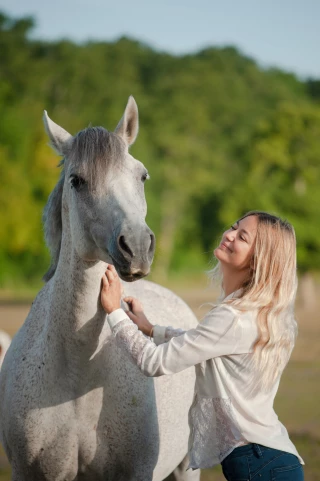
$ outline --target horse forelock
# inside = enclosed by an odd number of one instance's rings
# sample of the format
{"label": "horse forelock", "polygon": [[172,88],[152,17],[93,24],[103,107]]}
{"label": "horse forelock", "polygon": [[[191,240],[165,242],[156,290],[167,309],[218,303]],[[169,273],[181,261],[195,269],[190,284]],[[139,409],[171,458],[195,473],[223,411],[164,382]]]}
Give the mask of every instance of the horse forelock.
{"label": "horse forelock", "polygon": [[73,169],[87,181],[90,189],[94,192],[99,191],[101,186],[101,180],[106,178],[106,173],[115,167],[123,164],[126,152],[126,146],[123,140],[116,134],[108,131],[102,127],[88,127],[80,132],[74,137],[68,159]]}

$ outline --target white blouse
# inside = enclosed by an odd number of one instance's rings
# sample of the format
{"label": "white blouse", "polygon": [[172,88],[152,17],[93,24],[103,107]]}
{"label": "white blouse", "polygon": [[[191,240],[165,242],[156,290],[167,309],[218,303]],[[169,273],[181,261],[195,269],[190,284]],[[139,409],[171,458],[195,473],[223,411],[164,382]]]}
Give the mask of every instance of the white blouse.
{"label": "white blouse", "polygon": [[226,304],[221,304],[207,313],[204,319],[196,328],[185,331],[162,326],[154,326],[154,343],[142,333],[121,308],[108,315],[108,320],[118,345],[127,352],[145,375],[152,377],[177,373],[191,366],[195,366],[196,376],[194,399],[189,411],[189,423],[190,427],[189,448],[190,468],[208,468],[220,463],[237,447],[249,443],[257,443],[268,447],[285,451],[297,455],[300,463],[305,464],[289,438],[286,428],[282,425],[273,409],[274,398],[278,388],[279,382],[275,384],[270,392],[249,395],[250,383],[253,373],[250,361],[253,346],[258,334],[255,312],[241,312]]}

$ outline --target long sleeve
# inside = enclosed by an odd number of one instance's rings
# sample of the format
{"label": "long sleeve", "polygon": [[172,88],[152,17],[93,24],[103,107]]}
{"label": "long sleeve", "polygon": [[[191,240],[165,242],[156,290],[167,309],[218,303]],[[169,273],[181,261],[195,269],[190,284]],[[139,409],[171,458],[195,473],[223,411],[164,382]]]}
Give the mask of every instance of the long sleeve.
{"label": "long sleeve", "polygon": [[177,337],[173,337],[167,342],[157,345],[142,334],[121,308],[108,316],[109,323],[119,346],[130,354],[132,360],[136,363],[143,373],[149,376],[158,376],[176,373],[201,362],[219,356],[249,352],[249,348],[242,335],[242,329],[235,312],[232,308],[226,305],[222,305],[209,312],[201,323],[195,328],[187,331]]}
{"label": "long sleeve", "polygon": [[177,337],[185,333],[186,331],[180,328],[176,329],[170,326],[163,326],[155,325],[153,329],[153,339],[155,344],[158,345],[168,341],[174,337]]}

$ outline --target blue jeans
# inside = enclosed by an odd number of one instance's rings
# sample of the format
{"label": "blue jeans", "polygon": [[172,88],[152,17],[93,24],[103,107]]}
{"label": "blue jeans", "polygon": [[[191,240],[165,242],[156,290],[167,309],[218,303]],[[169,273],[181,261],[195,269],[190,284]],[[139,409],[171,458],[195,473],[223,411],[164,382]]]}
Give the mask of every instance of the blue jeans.
{"label": "blue jeans", "polygon": [[303,469],[297,457],[294,455],[283,451],[270,448],[257,444],[249,444],[234,449],[231,454],[226,457],[221,463],[224,476],[229,481],[304,481]]}

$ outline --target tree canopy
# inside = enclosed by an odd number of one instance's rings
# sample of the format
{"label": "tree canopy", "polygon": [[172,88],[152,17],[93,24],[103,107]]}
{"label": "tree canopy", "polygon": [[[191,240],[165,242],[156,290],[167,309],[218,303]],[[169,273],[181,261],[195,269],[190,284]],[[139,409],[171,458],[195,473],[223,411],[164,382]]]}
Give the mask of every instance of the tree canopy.
{"label": "tree canopy", "polygon": [[140,134],[131,152],[146,165],[151,175],[151,182],[147,184],[148,222],[158,238],[154,275],[161,279],[173,271],[206,269],[217,238],[228,224],[248,210],[261,209],[273,212],[287,218],[296,228],[298,243],[298,266],[303,271],[320,269],[320,240],[318,235],[320,192],[320,127],[319,80],[301,81],[292,74],[276,69],[264,69],[233,47],[211,47],[191,55],[176,56],[153,50],[145,44],[124,37],[113,43],[93,42],[78,44],[65,40],[50,42],[29,39],[29,35],[34,23],[32,18],[11,19],[0,13],[0,151],[2,186],[0,193],[0,258],[1,262],[0,285],[5,286],[18,279],[32,283],[40,278],[49,263],[48,253],[44,243],[41,222],[42,209],[58,178],[58,159],[48,146],[42,123],[42,113],[45,108],[53,120],[73,134],[88,125],[102,125],[111,130],[116,126],[130,94],[134,95],[140,111]]}

